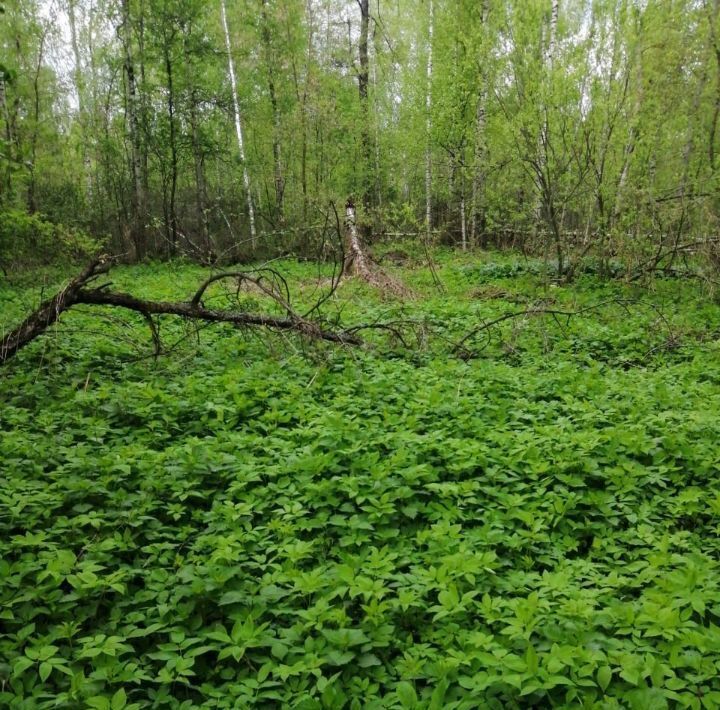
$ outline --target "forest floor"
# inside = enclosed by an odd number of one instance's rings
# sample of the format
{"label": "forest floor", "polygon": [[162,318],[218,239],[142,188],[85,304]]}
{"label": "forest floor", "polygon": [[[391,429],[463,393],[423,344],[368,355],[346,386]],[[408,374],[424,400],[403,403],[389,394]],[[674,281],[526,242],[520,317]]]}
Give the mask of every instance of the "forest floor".
{"label": "forest floor", "polygon": [[[149,328],[138,316],[84,306],[63,315],[62,324],[21,352],[0,374],[0,706],[15,708],[276,707],[319,708],[720,707],[720,306],[694,281],[668,279],[642,285],[582,275],[572,286],[552,285],[541,263],[507,255],[437,253],[440,293],[420,256],[388,268],[414,291],[411,300],[384,299],[370,286],[349,280],[324,308],[346,324],[403,319],[415,322],[414,341],[405,345],[369,330],[373,348],[350,348],[222,325],[195,330],[168,316],[160,333],[173,352],[153,359]],[[179,263],[118,268],[110,274],[116,286],[149,298],[188,299],[204,271]],[[38,287],[0,282],[0,328],[6,329],[38,303]],[[302,303],[312,303],[330,272],[308,263],[276,262]],[[502,321],[455,346],[467,333],[506,314],[541,309],[582,313],[529,313]],[[247,291],[239,299],[246,308],[267,308],[263,295]]]}

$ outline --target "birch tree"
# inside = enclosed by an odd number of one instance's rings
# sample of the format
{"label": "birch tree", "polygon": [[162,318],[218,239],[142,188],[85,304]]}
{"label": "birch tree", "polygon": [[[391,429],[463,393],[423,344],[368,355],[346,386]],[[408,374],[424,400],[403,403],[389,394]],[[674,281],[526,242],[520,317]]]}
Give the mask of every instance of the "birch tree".
{"label": "birch tree", "polygon": [[249,224],[251,245],[255,250],[257,239],[253,201],[250,178],[246,160],[243,136],[243,131],[238,94],[237,83],[230,36],[227,18],[225,0],[220,0],[221,19],[223,30],[228,63],[228,72],[231,88],[234,117],[234,123],[238,147],[238,153],[242,168],[243,182],[246,194]]}

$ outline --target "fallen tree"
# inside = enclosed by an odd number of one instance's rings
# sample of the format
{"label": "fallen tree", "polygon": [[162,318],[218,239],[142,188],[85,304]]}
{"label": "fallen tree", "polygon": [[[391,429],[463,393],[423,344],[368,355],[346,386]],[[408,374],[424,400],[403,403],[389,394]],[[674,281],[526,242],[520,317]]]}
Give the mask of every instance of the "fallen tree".
{"label": "fallen tree", "polygon": [[[355,333],[359,327],[348,330],[331,330],[309,316],[316,308],[303,315],[298,314],[290,304],[289,290],[282,276],[272,269],[262,268],[253,272],[229,271],[212,275],[201,284],[189,301],[172,302],[141,299],[128,293],[112,291],[109,283],[96,285],[97,279],[109,271],[113,263],[112,257],[101,256],[89,263],[82,272],[51,298],[46,300],[20,324],[0,339],[0,364],[4,364],[58,321],[63,313],[80,304],[121,308],[141,314],[149,324],[157,353],[160,349],[159,334],[154,318],[160,315],[173,315],[189,320],[217,323],[229,323],[237,326],[260,327],[284,331],[292,331],[311,338],[349,345],[359,345],[363,342]],[[279,305],[285,314],[279,315],[209,308],[204,305],[203,298],[209,286],[223,280],[233,280],[240,289],[242,284],[249,284]]]}

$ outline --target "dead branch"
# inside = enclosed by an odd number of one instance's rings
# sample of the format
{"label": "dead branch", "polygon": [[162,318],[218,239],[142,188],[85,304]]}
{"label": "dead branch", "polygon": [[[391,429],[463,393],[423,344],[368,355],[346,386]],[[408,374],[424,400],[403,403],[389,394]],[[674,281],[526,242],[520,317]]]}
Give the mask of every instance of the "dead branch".
{"label": "dead branch", "polygon": [[[113,260],[105,255],[94,260],[76,277],[54,296],[44,302],[18,326],[0,340],[0,365],[5,363],[24,347],[40,336],[67,311],[80,304],[121,308],[139,313],[149,324],[156,354],[160,353],[160,335],[155,317],[162,315],[174,315],[188,320],[212,323],[229,323],[239,326],[261,327],[283,331],[291,331],[315,339],[350,345],[362,345],[361,339],[351,331],[329,330],[317,322],[298,315],[291,307],[287,285],[283,277],[270,268],[253,272],[226,272],[209,277],[199,287],[189,302],[152,301],[138,298],[128,293],[115,292],[108,289],[109,284],[88,288],[100,275],[108,272]],[[202,296],[211,284],[228,278],[251,282],[284,309],[285,316],[261,313],[251,313],[207,308],[202,302]],[[272,271],[272,281],[266,277]]]}
{"label": "dead branch", "polygon": [[[617,305],[629,312],[629,305],[638,305],[643,302],[631,299],[616,299],[602,301],[576,310],[568,310],[545,307],[541,304],[525,309],[506,313],[489,321],[485,321],[465,334],[461,339],[454,344],[453,352],[463,358],[470,358],[476,354],[465,345],[480,334],[488,331],[494,327],[506,321],[524,317],[551,316],[560,326],[560,318],[565,318],[565,326],[569,325],[570,320],[574,317],[598,310],[609,305]],[[664,324],[668,325],[666,320],[655,306],[649,305],[655,311]]]}
{"label": "dead branch", "polygon": [[51,298],[42,302],[38,309],[31,314],[18,326],[0,340],[0,365],[4,363],[11,358],[21,349],[48,329],[51,325],[57,321],[62,313],[77,303],[78,295],[82,289],[102,274],[106,273],[110,268],[112,260],[106,256],[101,256],[89,263],[81,273],[67,284],[64,288]]}

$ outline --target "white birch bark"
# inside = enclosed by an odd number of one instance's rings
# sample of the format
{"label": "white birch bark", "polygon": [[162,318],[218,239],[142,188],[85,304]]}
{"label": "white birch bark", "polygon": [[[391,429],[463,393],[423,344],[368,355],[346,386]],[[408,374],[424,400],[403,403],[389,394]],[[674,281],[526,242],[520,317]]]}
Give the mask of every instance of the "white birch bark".
{"label": "white birch bark", "polygon": [[250,180],[245,155],[242,125],[234,63],[232,56],[232,50],[226,12],[225,0],[220,0],[221,15],[228,61],[228,71],[231,84],[235,127],[237,138],[239,155],[242,166],[244,187],[246,192],[251,242],[252,247],[256,247],[256,233],[255,218]]}
{"label": "white birch bark", "polygon": [[549,40],[545,60],[546,65],[552,65],[554,60],[557,37],[557,31],[560,0],[553,0],[552,2],[549,35]]}
{"label": "white birch bark", "polygon": [[356,210],[353,202],[348,201],[346,205],[346,223],[348,238],[348,244],[343,271],[348,274],[357,274],[368,280],[371,279],[371,273],[363,250],[360,241],[357,227],[356,216]]}

